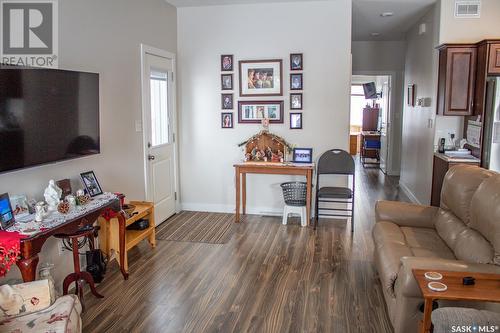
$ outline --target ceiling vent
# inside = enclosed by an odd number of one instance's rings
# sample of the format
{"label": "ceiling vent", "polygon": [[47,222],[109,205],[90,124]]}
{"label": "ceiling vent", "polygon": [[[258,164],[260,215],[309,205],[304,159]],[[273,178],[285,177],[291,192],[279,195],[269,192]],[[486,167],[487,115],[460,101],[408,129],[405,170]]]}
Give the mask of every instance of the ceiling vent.
{"label": "ceiling vent", "polygon": [[481,2],[480,0],[470,1],[456,0],[455,3],[455,17],[458,18],[480,18],[480,14]]}

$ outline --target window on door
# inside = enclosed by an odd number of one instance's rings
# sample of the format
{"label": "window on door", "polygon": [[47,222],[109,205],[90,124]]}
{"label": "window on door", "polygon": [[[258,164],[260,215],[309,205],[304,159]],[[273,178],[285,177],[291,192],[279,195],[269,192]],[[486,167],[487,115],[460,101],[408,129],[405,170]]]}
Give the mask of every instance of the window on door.
{"label": "window on door", "polygon": [[151,145],[154,147],[169,143],[169,123],[168,100],[168,72],[152,71],[150,76],[151,98]]}

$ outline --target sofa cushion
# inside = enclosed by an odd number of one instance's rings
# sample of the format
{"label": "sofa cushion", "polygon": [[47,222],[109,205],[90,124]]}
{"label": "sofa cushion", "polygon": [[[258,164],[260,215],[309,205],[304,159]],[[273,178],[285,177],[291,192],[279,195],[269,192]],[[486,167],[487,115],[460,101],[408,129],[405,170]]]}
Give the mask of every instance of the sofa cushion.
{"label": "sofa cushion", "polygon": [[[435,227],[438,234],[453,252],[456,258],[473,263],[493,263],[493,249],[491,245],[481,234],[465,225],[465,223],[458,219],[452,212],[441,209],[436,216]],[[471,248],[470,244],[474,244],[475,245]]]}
{"label": "sofa cushion", "polygon": [[407,245],[415,257],[433,257],[447,259],[456,259],[453,253],[450,249],[438,235],[435,229],[425,228],[402,227],[401,229],[405,237]]}
{"label": "sofa cushion", "polygon": [[458,165],[453,167],[446,173],[441,192],[441,208],[452,211],[455,215],[467,225],[470,223],[470,207],[472,197],[483,180],[492,176],[495,172],[468,165]]}
{"label": "sofa cushion", "polygon": [[49,284],[48,280],[42,280],[14,285],[4,285],[0,286],[0,307],[1,311],[0,315],[0,319],[13,316],[23,315],[42,310],[50,306],[51,302]]}
{"label": "sofa cushion", "polygon": [[494,263],[500,266],[500,183],[500,175],[497,175],[485,181],[480,185],[472,198],[471,207],[471,228],[476,230],[490,242],[494,249]]}
{"label": "sofa cushion", "polygon": [[380,279],[383,287],[386,292],[393,297],[395,297],[394,286],[401,264],[400,258],[405,257],[434,257],[448,259],[455,259],[454,255],[433,229],[425,228],[400,227],[394,223],[385,221],[380,221],[375,224],[373,231],[373,237],[376,249],[376,261]]}

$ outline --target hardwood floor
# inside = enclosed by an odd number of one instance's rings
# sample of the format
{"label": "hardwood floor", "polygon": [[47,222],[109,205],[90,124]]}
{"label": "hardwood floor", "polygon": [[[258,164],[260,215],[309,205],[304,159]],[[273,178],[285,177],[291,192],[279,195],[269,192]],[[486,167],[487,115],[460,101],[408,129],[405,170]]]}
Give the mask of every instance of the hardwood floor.
{"label": "hardwood floor", "polygon": [[146,242],[130,252],[129,262],[131,275],[128,281],[124,280],[113,262],[104,281],[97,288],[105,296],[104,300],[86,296],[87,312],[83,314],[84,332],[388,332],[392,331],[373,263],[373,245],[370,234],[374,221],[374,202],[380,199],[407,200],[396,187],[397,180],[384,176],[378,169],[364,169],[358,165],[357,180],[355,232],[353,236],[345,220],[321,220],[316,233],[310,228],[301,228],[297,220],[292,225],[282,226],[280,217],[245,216],[229,242],[225,244],[206,244],[158,240],[156,250],[150,251]]}

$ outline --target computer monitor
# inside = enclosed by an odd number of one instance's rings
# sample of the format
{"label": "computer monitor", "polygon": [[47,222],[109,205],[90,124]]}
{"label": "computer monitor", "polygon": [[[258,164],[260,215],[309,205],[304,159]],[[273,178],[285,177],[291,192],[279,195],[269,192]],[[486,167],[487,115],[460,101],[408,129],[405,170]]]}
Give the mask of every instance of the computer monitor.
{"label": "computer monitor", "polygon": [[15,221],[11,206],[9,197],[7,193],[3,193],[5,194],[0,195],[0,226],[2,230],[4,230],[11,226]]}

